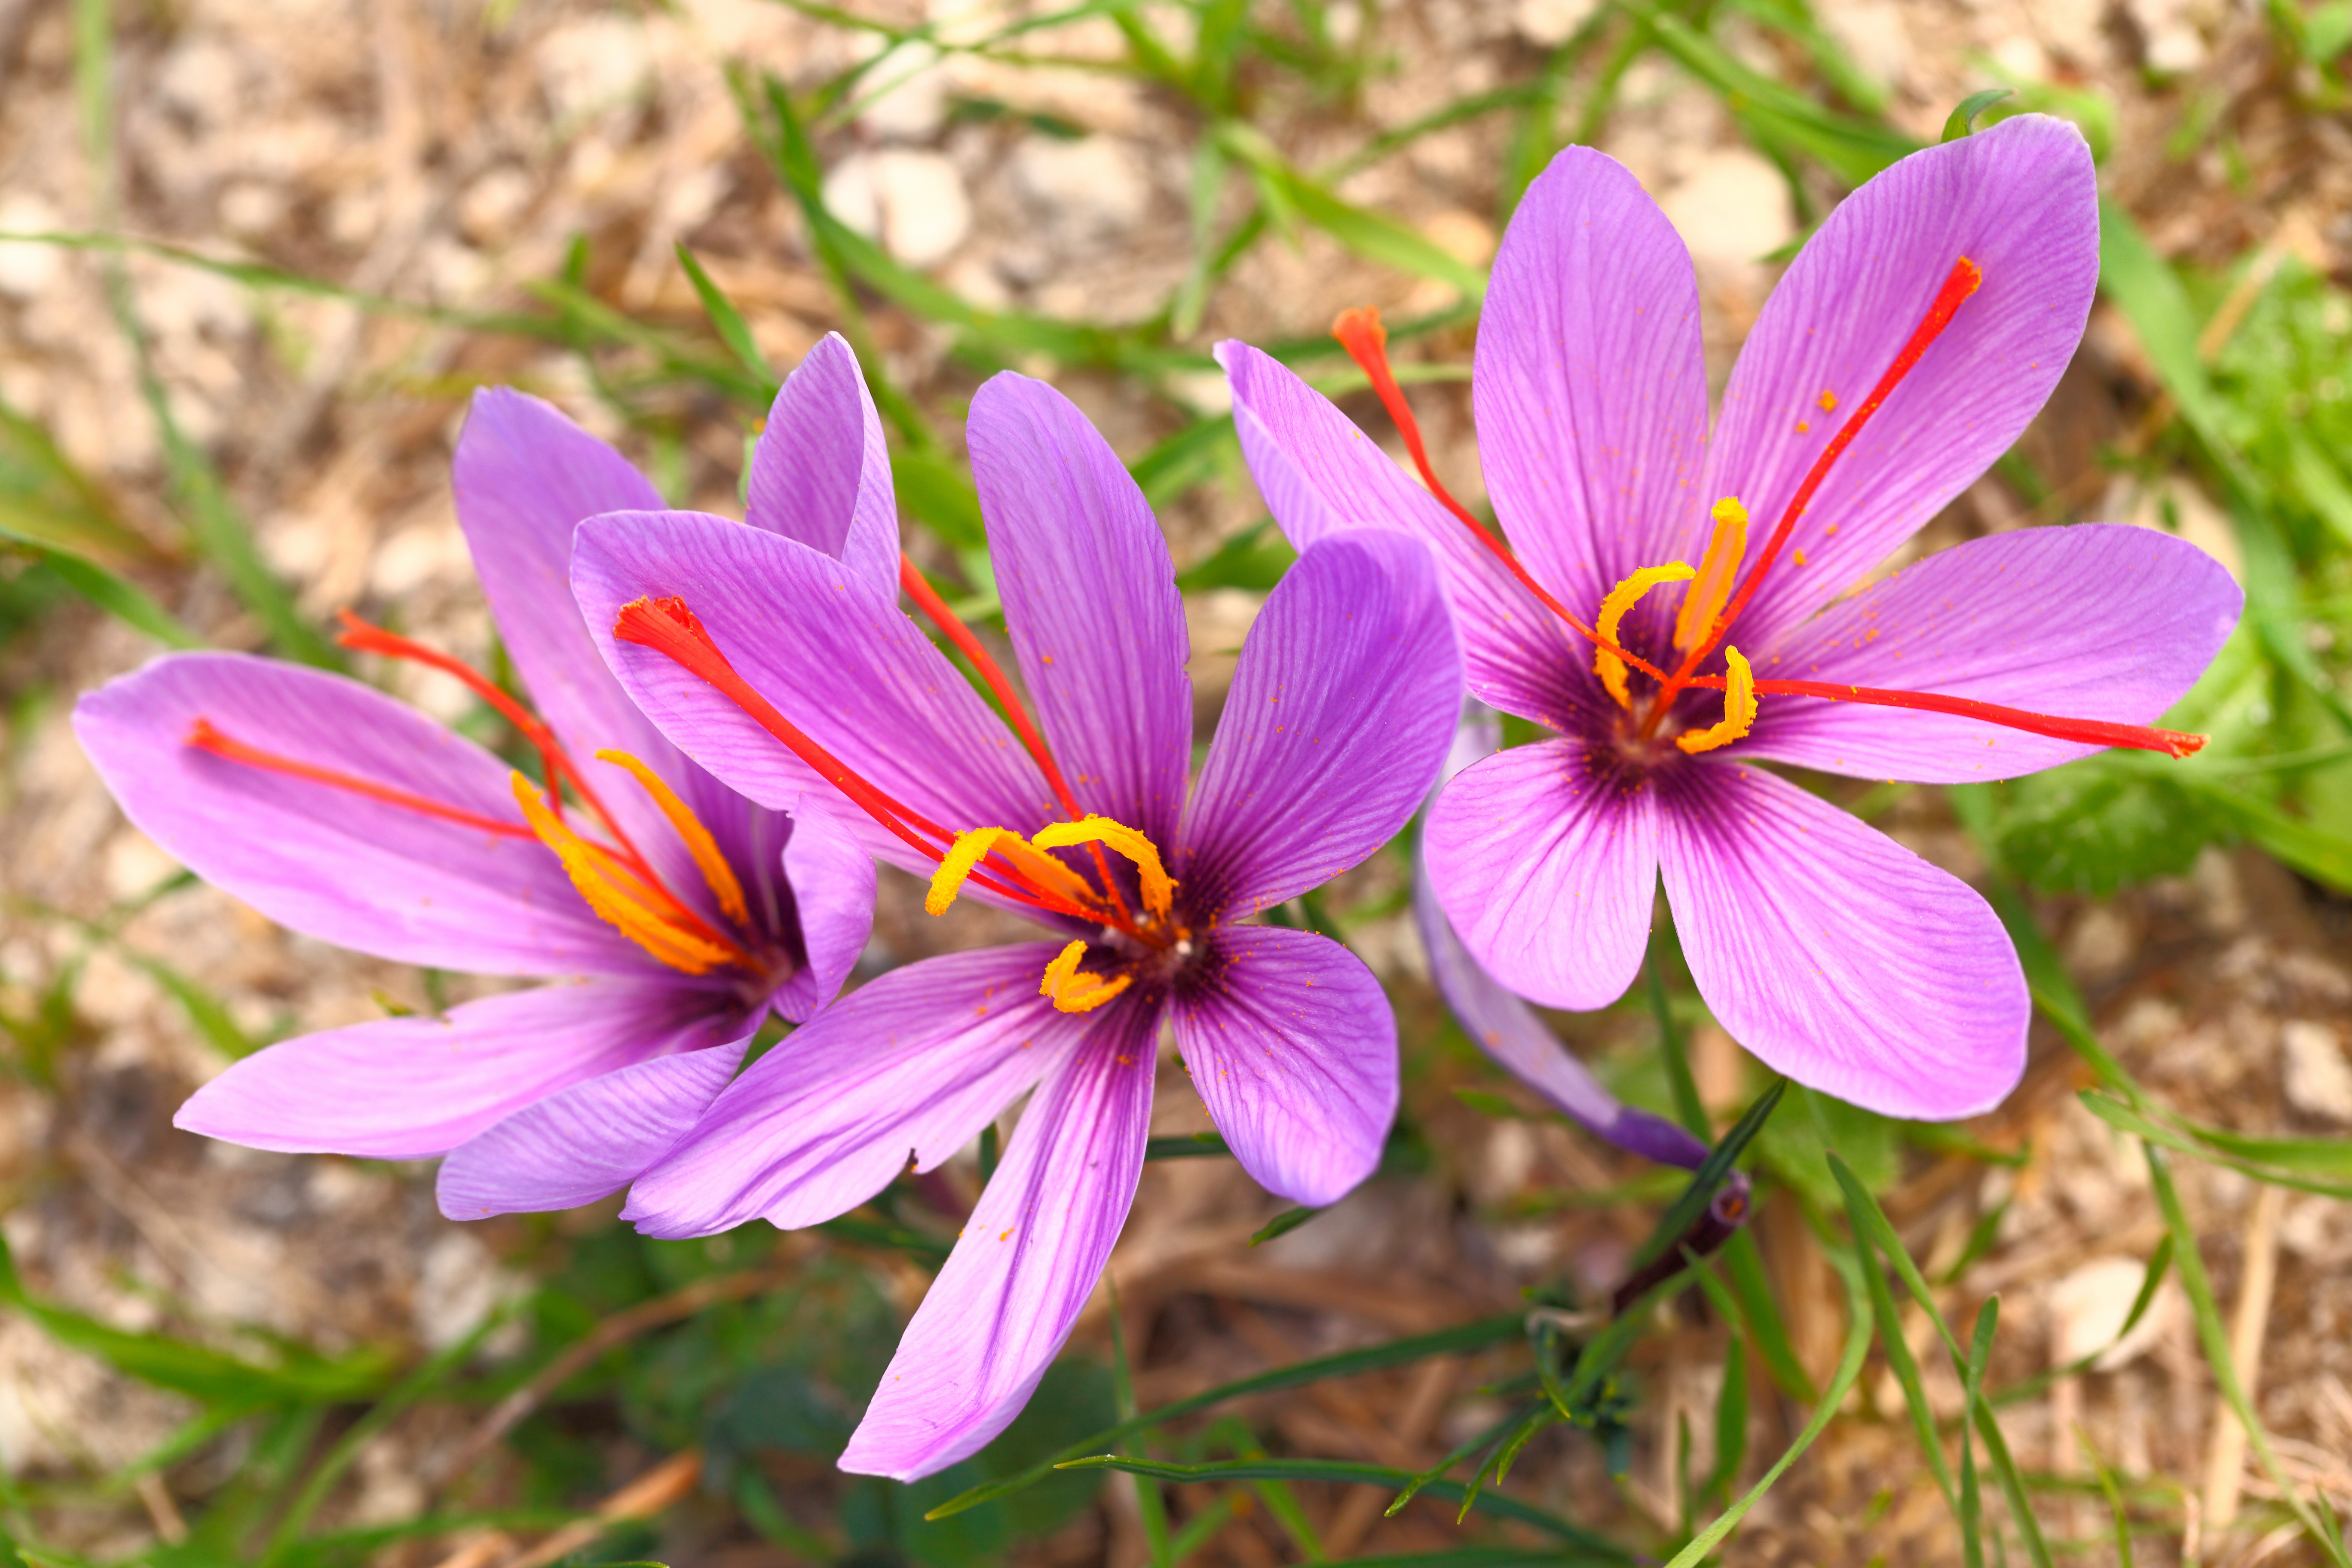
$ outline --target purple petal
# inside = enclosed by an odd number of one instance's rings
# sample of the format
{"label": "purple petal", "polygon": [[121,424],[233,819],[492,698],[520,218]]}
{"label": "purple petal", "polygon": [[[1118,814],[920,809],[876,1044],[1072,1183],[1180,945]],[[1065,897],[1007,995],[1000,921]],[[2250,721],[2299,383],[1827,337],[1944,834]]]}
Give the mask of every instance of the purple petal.
{"label": "purple petal", "polygon": [[[1705,505],[1694,484],[1705,464],[1708,388],[1693,263],[1678,234],[1633,176],[1611,157],[1587,147],[1565,148],[1528,189],[1507,229],[1496,259],[1474,359],[1474,403],[1486,483],[1508,537],[1537,576],[1575,612],[1591,618],[1610,588],[1639,568],[1678,558],[1696,565]],[[1662,595],[1651,615],[1663,624],[1675,598]]]}
{"label": "purple petal", "polygon": [[[754,449],[748,488],[747,520],[752,526],[778,533],[846,563],[851,570],[886,594],[896,595],[900,563],[898,522],[887,450],[877,412],[853,351],[838,332],[827,332],[784,381]],[[602,509],[607,510],[659,510],[658,500]]]}
{"label": "purple petal", "polygon": [[1659,831],[1655,788],[1626,782],[1618,763],[1573,739],[1553,739],[1503,752],[1460,773],[1439,795],[1426,820],[1423,843],[1438,900],[1471,953],[1507,988],[1543,1005],[1586,1011],[1612,1003],[1632,983],[1645,952],[1654,894]]}
{"label": "purple petal", "polygon": [[1147,1141],[1159,1009],[1116,1002],[1090,1017],[1098,1020],[1082,1047],[1066,1054],[1032,1096],[997,1172],[913,1319],[839,1465],[846,1471],[913,1480],[977,1452],[1008,1426],[1027,1401],[1092,1293],[1133,1199]]}
{"label": "purple petal", "polygon": [[1087,1034],[1086,1016],[1062,1014],[1039,994],[1039,981],[1056,950],[1047,943],[951,953],[892,971],[825,1010],[771,1050],[723,1092],[677,1151],[635,1183],[623,1216],[651,1236],[708,1235],[761,1216],[786,1229],[818,1223],[866,1202],[908,1166],[929,1170],[962,1147]]}
{"label": "purple petal", "polygon": [[1706,1156],[1707,1145],[1674,1122],[1621,1103],[1540,1020],[1525,1002],[1506,989],[1473,960],[1442,910],[1429,883],[1425,858],[1418,875],[1413,911],[1436,985],[1463,1029],[1489,1058],[1598,1138],[1654,1162],[1696,1170]]}
{"label": "purple petal", "polygon": [[[2152,530],[2117,524],[2027,529],[1967,542],[1906,568],[1795,629],[1784,651],[1757,664],[1759,676],[1938,692],[2066,717],[2150,723],[2192,685],[2236,624],[2244,595],[2224,569],[2195,546]],[[2072,760],[2098,749],[1958,717],[1801,698],[1766,696],[1744,753],[1856,776],[1946,784],[2011,777]]]}
{"label": "purple petal", "polygon": [[733,849],[758,812],[686,762],[621,689],[590,636],[570,586],[571,560],[577,524],[596,513],[660,507],[658,492],[619,454],[539,399],[507,388],[478,392],[454,459],[453,478],[459,519],[503,639],[532,701],[621,826],[672,889],[711,919],[718,913],[688,854],[655,805],[618,769],[593,761],[598,749],[617,748],[648,763],[693,807],[723,845]]}
{"label": "purple petal", "polygon": [[1723,1027],[1766,1065],[1801,1082],[1888,1116],[1943,1121],[1990,1110],[2016,1084],[2022,1071],[2030,1005],[2018,958],[1995,914],[1972,889],[1837,808],[1777,776],[1736,763],[1703,763],[1684,772],[1662,807],[1661,867],[1684,952],[1702,995]]}
{"label": "purple petal", "polygon": [[1217,931],[1199,963],[1200,974],[1179,984],[1173,1012],[1176,1044],[1213,1120],[1245,1171],[1268,1191],[1311,1207],[1335,1203],[1376,1169],[1399,1099],[1396,1027],[1392,1010],[1376,978],[1352,952],[1320,935],[1276,927],[1247,926]]}
{"label": "purple petal", "polygon": [[454,1149],[439,1169],[436,1193],[442,1214],[452,1220],[471,1220],[502,1213],[558,1211],[593,1203],[620,1189],[668,1152],[729,1081],[759,1020],[749,1016],[737,1021],[746,1033],[731,1044],[642,1061],[563,1089],[512,1114]]}
{"label": "purple petal", "polygon": [[1580,701],[1577,683],[1561,676],[1582,657],[1554,616],[1468,531],[1332,404],[1274,359],[1243,342],[1227,341],[1215,349],[1234,393],[1236,428],[1246,461],[1264,500],[1292,544],[1303,552],[1323,538],[1349,529],[1378,528],[1412,532],[1435,549],[1461,637],[1466,675],[1472,693],[1493,706],[1563,728]]}
{"label": "purple petal", "polygon": [[129,818],[184,865],[283,924],[319,939],[389,959],[473,973],[530,974],[667,973],[587,908],[551,852],[535,840],[493,835],[344,789],[227,760],[185,743],[198,718],[245,745],[383,784],[484,817],[520,824],[505,763],[406,706],[342,677],[235,653],[171,654],[80,699],[73,717],[77,735]]}
{"label": "purple petal", "polygon": [[568,581],[574,531],[583,519],[606,511],[658,509],[664,504],[654,486],[616,451],[541,400],[506,387],[477,392],[453,459],[453,485],[459,521],[503,641],[537,710],[583,765],[598,748],[619,747],[660,768],[670,750],[614,681],[589,637]]}
{"label": "purple petal", "polygon": [[1220,907],[1225,921],[1235,921],[1317,886],[1367,858],[1403,826],[1435,777],[1451,743],[1461,692],[1460,665],[1452,625],[1427,549],[1408,535],[1369,530],[1337,534],[1310,546],[1277,585],[1244,643],[1237,671],[1183,828],[1172,870],[1193,882],[1193,908]]}
{"label": "purple petal", "polygon": [[659,653],[611,637],[620,608],[641,597],[681,596],[739,673],[814,741],[898,801],[954,832],[997,825],[1025,834],[1061,816],[1041,774],[1009,730],[899,608],[896,601],[834,559],[776,534],[693,513],[627,513],[593,519],[579,530],[573,582],[594,636],[629,693],[683,751],[729,785],[775,810],[809,809],[834,816],[871,853],[927,876],[933,863],[875,824],[716,689]]}
{"label": "purple petal", "polygon": [[186,1131],[257,1148],[397,1159],[442,1154],[551,1094],[647,1059],[740,1041],[743,1034],[743,1005],[723,989],[651,982],[599,980],[551,984],[461,1005],[440,1017],[397,1017],[318,1033],[273,1046],[238,1061],[191,1096],[173,1118]]}
{"label": "purple petal", "polygon": [[1832,468],[1730,640],[1750,651],[1773,646],[1811,613],[1849,588],[2006,451],[2045,402],[2079,343],[2098,279],[2098,232],[2095,175],[2088,147],[2071,123],[2027,114],[1901,160],[1837,206],[1801,253],[1768,301],[1733,370],[1701,497],[1738,496],[1751,513],[1751,553],[1778,521],[1808,469],[1893,363],[1962,257],[1979,267],[1983,281]]}
{"label": "purple petal", "polygon": [[1045,384],[1007,372],[984,384],[972,402],[967,437],[1006,624],[1039,724],[1079,805],[1138,828],[1160,844],[1171,842],[1183,802],[1190,761],[1192,692],[1184,671],[1190,645],[1166,542],[1139,489],[1107,442],[1068,400]]}
{"label": "purple petal", "polygon": [[803,1022],[835,997],[870,939],[877,874],[872,858],[826,818],[813,815],[793,822],[781,854],[781,865],[789,890],[806,962],[778,991],[773,1000],[777,1011],[794,1023]]}

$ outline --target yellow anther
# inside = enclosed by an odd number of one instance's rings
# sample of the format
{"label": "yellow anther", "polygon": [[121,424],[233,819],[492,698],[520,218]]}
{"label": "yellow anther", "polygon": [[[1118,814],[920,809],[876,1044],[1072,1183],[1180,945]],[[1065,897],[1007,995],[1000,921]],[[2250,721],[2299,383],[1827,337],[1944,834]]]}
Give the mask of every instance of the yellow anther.
{"label": "yellow anther", "polygon": [[1084,904],[1093,902],[1093,896],[1084,880],[1008,828],[988,827],[961,833],[932,877],[925,905],[928,914],[942,915],[951,905],[967,878],[983,858],[993,852],[1001,856],[1027,882],[1061,898]]}
{"label": "yellow anther", "polygon": [[1710,510],[1717,524],[1692,587],[1687,591],[1677,616],[1674,637],[1675,647],[1685,651],[1705,645],[1712,633],[1714,622],[1730,598],[1738,570],[1744,557],[1748,514],[1738,497],[1725,496]]}
{"label": "yellow anther", "polygon": [[1072,940],[1047,966],[1041,982],[1040,994],[1051,997],[1057,1011],[1080,1014],[1100,1006],[1129,988],[1132,978],[1125,974],[1108,980],[1097,973],[1079,972],[1076,967],[1088,947],[1084,940]]}
{"label": "yellow anther", "polygon": [[1750,662],[1735,648],[1727,647],[1725,650],[1727,666],[1724,720],[1706,730],[1685,732],[1676,737],[1676,744],[1688,754],[1717,749],[1748,734],[1759,710]]}
{"label": "yellow anther", "polygon": [[675,901],[618,864],[608,853],[582,838],[556,816],[530,781],[518,772],[510,779],[516,799],[534,834],[558,856],[570,879],[592,910],[658,961],[685,973],[698,975],[739,957],[739,953],[678,924],[663,908]]}
{"label": "yellow anther", "polygon": [[612,748],[596,752],[596,758],[628,770],[663,813],[687,847],[702,876],[728,918],[740,924],[748,922],[749,913],[740,884],[709,831],[693,812],[649,766],[634,756]]}
{"label": "yellow anther", "polygon": [[[1604,597],[1595,624],[1601,638],[1615,644],[1622,616],[1653,587],[1661,584],[1687,580],[1694,575],[1693,570],[1684,563],[1673,562],[1661,566],[1642,568],[1614,586]],[[1595,671],[1621,706],[1631,708],[1631,699],[1626,683],[1627,668],[1621,658],[1604,648],[1595,650]]]}
{"label": "yellow anther", "polygon": [[1100,815],[1090,814],[1076,823],[1054,823],[1035,834],[1029,842],[1040,851],[1092,842],[1103,844],[1133,862],[1138,871],[1142,900],[1149,912],[1164,919],[1171,910],[1174,880],[1168,876],[1156,846],[1142,832]]}

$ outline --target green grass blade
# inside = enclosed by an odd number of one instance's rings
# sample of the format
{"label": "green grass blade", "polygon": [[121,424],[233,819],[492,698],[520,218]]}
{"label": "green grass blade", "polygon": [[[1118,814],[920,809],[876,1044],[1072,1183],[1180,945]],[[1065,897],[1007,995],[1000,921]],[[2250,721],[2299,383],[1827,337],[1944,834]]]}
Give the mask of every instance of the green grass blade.
{"label": "green grass blade", "polygon": [[2340,1568],[2352,1568],[2352,1559],[2339,1532],[2323,1521],[2281,1466],[2267,1432],[2251,1405],[2234,1363],[2230,1334],[2163,1152],[2151,1142],[2142,1146],[2159,1210],[2175,1244],[2176,1267],[2190,1305],[2199,1337],[2221,1396],[2242,1426],[2265,1472],[2287,1505],[2329,1562]]}
{"label": "green grass blade", "polygon": [[[1969,1568],[1979,1568],[1983,1559],[1981,1496],[1971,1441],[1971,1425],[1963,1421],[1958,1468],[1959,1501],[1958,1515],[1964,1559]],[[1964,1394],[1963,1411],[1973,1411],[1979,1406],[1984,1372],[1989,1359],[1998,1319],[1998,1296],[1989,1297],[1981,1306],[1973,1332],[1963,1380]]]}
{"label": "green grass blade", "polygon": [[2084,1105],[2100,1119],[2154,1145],[2226,1166],[2259,1181],[2336,1198],[2352,1198],[2352,1184],[2330,1181],[2255,1163],[2210,1142],[2203,1142],[2177,1128],[2091,1090],[2078,1096]]}
{"label": "green grass blade", "polygon": [[[1368,1462],[1315,1458],[1274,1458],[1185,1464],[1099,1453],[1063,1461],[1057,1469],[1106,1469],[1171,1481],[1235,1481],[1271,1479],[1398,1486],[1412,1479],[1409,1472]],[[1634,1562],[1634,1553],[1602,1536],[1523,1501],[1489,1490],[1481,1495],[1476,1505],[1483,1511],[1540,1528],[1602,1560],[1614,1563]],[[1429,1482],[1424,1489],[1441,1497],[1459,1497],[1467,1489],[1461,1484],[1442,1479]]]}
{"label": "green grass blade", "polygon": [[1156,1137],[1147,1140],[1145,1157],[1146,1161],[1158,1160],[1228,1156],[1231,1152],[1221,1136],[1212,1131],[1187,1135]]}
{"label": "green grass blade", "polygon": [[203,641],[140,588],[97,565],[68,554],[52,553],[46,556],[50,570],[90,604],[175,650],[203,647]]}
{"label": "green grass blade", "polygon": [[749,327],[735,306],[712,279],[681,240],[674,248],[717,334],[749,375],[764,384],[774,384],[776,378]]}
{"label": "green grass blade", "polygon": [[1251,1237],[1247,1245],[1254,1247],[1275,1239],[1306,1224],[1324,1211],[1319,1208],[1297,1206],[1277,1215]]}
{"label": "green grass blade", "polygon": [[1856,1242],[1863,1278],[1874,1314],[1881,1327],[1880,1340],[1888,1366],[1903,1393],[1916,1440],[1955,1520],[1961,1518],[1961,1506],[1917,1363],[1901,1331],[1900,1317],[1877,1256],[1876,1245],[1852,1192],[1846,1194],[1848,1214]]}
{"label": "green grass blade", "polygon": [[1517,1338],[1525,1331],[1523,1315],[1514,1312],[1474,1321],[1447,1329],[1295,1363],[1232,1382],[1144,1413],[1073,1444],[1026,1470],[971,1489],[929,1510],[925,1519],[939,1520],[1022,1489],[1050,1475],[1058,1462],[1104,1449],[1127,1436],[1234,1399],[1405,1364],[1436,1356],[1467,1352]]}
{"label": "green grass blade", "polygon": [[1787,1090],[1788,1079],[1777,1079],[1749,1106],[1737,1123],[1716,1143],[1675,1203],[1664,1213],[1650,1237],[1631,1261],[1636,1270],[1661,1257],[1678,1243],[1705,1211],[1737,1161],[1769,1119]]}
{"label": "green grass blade", "polygon": [[1728,1536],[1828,1426],[1862,1372],[1872,1336],[1874,1320],[1864,1300],[1849,1297],[1853,1321],[1844,1349],[1828,1386],[1804,1428],[1759,1481],[1675,1555],[1666,1568],[1696,1568]]}

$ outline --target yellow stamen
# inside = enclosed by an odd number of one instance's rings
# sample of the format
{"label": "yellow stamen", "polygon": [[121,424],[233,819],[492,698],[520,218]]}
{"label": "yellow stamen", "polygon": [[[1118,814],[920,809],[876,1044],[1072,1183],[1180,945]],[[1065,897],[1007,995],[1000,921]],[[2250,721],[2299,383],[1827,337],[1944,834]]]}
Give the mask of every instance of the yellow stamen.
{"label": "yellow stamen", "polygon": [[677,831],[727,917],[740,924],[749,923],[749,913],[740,884],[709,832],[692,811],[650,767],[634,756],[612,748],[596,752],[596,759],[624,767],[632,773]]}
{"label": "yellow stamen", "polygon": [[1052,824],[1032,837],[1030,843],[1039,850],[1065,847],[1091,842],[1103,844],[1130,860],[1138,869],[1143,904],[1151,914],[1164,918],[1171,912],[1174,882],[1167,874],[1156,846],[1142,832],[1109,818],[1090,813],[1079,822]]}
{"label": "yellow stamen", "polygon": [[961,834],[933,874],[925,904],[928,914],[941,915],[950,907],[967,878],[982,858],[992,852],[1001,855],[1026,881],[1063,898],[1086,905],[1095,902],[1094,895],[1082,879],[1017,835],[1003,827],[985,827]]}
{"label": "yellow stamen", "polygon": [[1675,647],[1685,651],[1706,643],[1712,634],[1714,622],[1730,598],[1745,550],[1748,513],[1737,497],[1725,496],[1710,509],[1717,524],[1692,587],[1687,591],[1677,616],[1674,637]]}
{"label": "yellow stamen", "polygon": [[[1693,570],[1684,563],[1673,562],[1661,566],[1642,568],[1614,586],[1604,597],[1595,622],[1600,637],[1610,643],[1617,643],[1620,624],[1624,615],[1653,587],[1664,583],[1687,580],[1694,575]],[[1604,648],[1596,650],[1594,668],[1605,686],[1622,707],[1632,707],[1626,682],[1627,668],[1622,658]]]}
{"label": "yellow stamen", "polygon": [[1099,974],[1078,972],[1077,967],[1088,946],[1084,940],[1072,940],[1048,965],[1041,981],[1040,994],[1052,998],[1057,1010],[1071,1013],[1092,1011],[1129,988],[1132,977],[1125,974],[1108,980]]}
{"label": "yellow stamen", "polygon": [[583,839],[557,817],[530,782],[518,771],[511,777],[516,800],[535,835],[557,855],[573,885],[592,909],[658,961],[688,974],[702,974],[738,957],[739,953],[681,927],[660,909],[671,900],[616,863],[606,852]]}
{"label": "yellow stamen", "polygon": [[1758,711],[1751,663],[1734,647],[1725,647],[1727,668],[1724,720],[1706,730],[1685,732],[1676,737],[1676,744],[1688,754],[1717,749],[1749,733]]}

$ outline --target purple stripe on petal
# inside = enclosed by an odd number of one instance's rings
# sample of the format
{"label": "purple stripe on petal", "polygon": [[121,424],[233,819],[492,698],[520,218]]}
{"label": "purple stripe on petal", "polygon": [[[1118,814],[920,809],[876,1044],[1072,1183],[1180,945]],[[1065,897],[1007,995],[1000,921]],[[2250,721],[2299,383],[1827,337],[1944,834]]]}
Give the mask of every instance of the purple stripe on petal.
{"label": "purple stripe on petal", "polygon": [[1048,385],[1007,372],[984,384],[972,402],[967,437],[1006,624],[1040,727],[1081,808],[1118,819],[1163,845],[1171,839],[1183,802],[1190,761],[1192,691],[1184,671],[1190,646],[1167,543],[1139,489],[1106,441],[1070,402]]}
{"label": "purple stripe on petal", "polygon": [[1315,887],[1365,858],[1402,828],[1437,774],[1451,742],[1462,689],[1454,635],[1428,550],[1408,535],[1369,530],[1340,533],[1310,546],[1277,585],[1244,642],[1234,683],[1185,821],[1172,870],[1194,882],[1192,908],[1223,907],[1224,921],[1237,921]]}
{"label": "purple stripe on petal", "polygon": [[1335,1203],[1376,1169],[1399,1097],[1396,1025],[1388,999],[1371,973],[1348,949],[1314,933],[1273,926],[1221,929],[1207,939],[1208,950],[1177,990],[1173,1013],[1176,1045],[1215,1124],[1249,1175],[1271,1192],[1311,1207]]}
{"label": "purple stripe on petal", "polygon": [[[754,449],[748,488],[747,520],[752,526],[779,533],[839,560],[880,591],[895,595],[898,578],[898,531],[887,449],[876,409],[853,352],[838,332],[827,332],[782,384]],[[600,510],[659,510],[659,500]]]}
{"label": "purple stripe on petal", "polygon": [[1159,1008],[1121,999],[1087,1016],[1097,1021],[1082,1047],[1066,1054],[1037,1087],[982,1199],[913,1319],[839,1465],[846,1471],[913,1480],[975,1453],[1004,1429],[1025,1405],[1096,1286],[1136,1192],[1148,1132]]}
{"label": "purple stripe on petal", "polygon": [[744,1009],[724,989],[602,979],[556,983],[464,1004],[440,1017],[395,1017],[301,1037],[244,1058],[195,1092],[173,1118],[184,1130],[257,1148],[399,1159],[444,1153],[546,1096],[638,1062],[740,1040]]}
{"label": "purple stripe on petal", "polygon": [[1775,289],[1742,349],[1726,394],[1702,496],[1738,495],[1751,514],[1751,552],[1778,521],[1809,468],[1895,360],[1962,257],[1981,268],[1982,284],[1833,467],[1775,567],[1728,639],[1745,648],[1771,646],[1876,565],[2009,448],[2046,400],[2081,341],[2099,270],[2095,177],[2088,147],[2071,123],[2027,114],[1906,158],[1871,180],[1832,211]]}
{"label": "purple stripe on petal", "polygon": [[731,1078],[758,1018],[739,1016],[733,1027],[743,1032],[733,1043],[636,1063],[557,1092],[509,1116],[453,1150],[437,1173],[436,1194],[441,1213],[452,1220],[470,1220],[505,1213],[557,1211],[593,1203],[622,1188],[670,1150]]}
{"label": "purple stripe on petal", "polygon": [[2015,1086],[2023,1069],[2030,1005],[2018,958],[1996,915],[1975,890],[1828,803],[1774,775],[1733,763],[1708,763],[1686,771],[1662,808],[1661,868],[1685,953],[1702,995],[1726,1030],[1772,1069],[1887,1116],[1943,1121],[1990,1110]]}
{"label": "purple stripe on petal", "polygon": [[[1591,618],[1609,588],[1639,568],[1681,558],[1695,566],[1706,542],[1703,500],[1694,485],[1706,459],[1707,386],[1696,278],[1688,250],[1657,205],[1620,163],[1590,147],[1567,147],[1528,188],[1500,246],[1476,342],[1473,398],[1486,486],[1509,538],[1534,574],[1577,614]],[[1659,607],[1643,606],[1661,625],[1675,599],[1662,594]]]}
{"label": "purple stripe on petal", "polygon": [[1475,697],[1496,707],[1563,729],[1582,700],[1560,677],[1580,657],[1556,619],[1481,543],[1335,406],[1279,363],[1245,343],[1228,340],[1215,349],[1233,390],[1237,434],[1255,482],[1291,543],[1302,551],[1333,533],[1375,527],[1410,532],[1428,542],[1437,554],[1461,637],[1466,679]]}
{"label": "purple stripe on petal", "polygon": [[228,760],[185,743],[197,719],[245,745],[384,785],[487,818],[520,824],[505,763],[413,710],[349,679],[236,653],[171,654],[80,699],[73,717],[77,735],[131,821],[196,873],[285,925],[324,941],[397,961],[479,973],[667,973],[586,907],[551,853],[535,840],[494,835],[331,785]]}
{"label": "purple stripe on petal", "polygon": [[[1793,630],[1783,650],[1756,663],[1759,676],[1930,691],[2069,717],[2150,723],[2191,686],[2236,624],[2244,595],[2224,570],[2197,547],[2153,530],[2114,524],[2026,529],[1968,542],[1912,564]],[[1741,753],[1856,776],[1946,784],[2011,777],[2074,759],[2096,749],[1955,716],[1769,695]]]}
{"label": "purple stripe on petal", "polygon": [[851,1209],[880,1191],[913,1160],[919,1169],[932,1169],[971,1140],[1087,1033],[1088,1016],[1062,1014],[1039,994],[1039,980],[1056,950],[1048,943],[948,954],[892,971],[824,1011],[766,1054],[725,1090],[671,1156],[635,1183],[623,1216],[651,1236],[708,1235],[762,1216],[782,1228],[810,1226]]}
{"label": "purple stripe on petal", "polygon": [[877,878],[872,858],[825,818],[813,815],[790,824],[791,832],[781,853],[781,868],[786,879],[806,962],[775,994],[776,1010],[793,1022],[804,1022],[835,998],[870,939]]}
{"label": "purple stripe on petal", "polygon": [[612,639],[620,608],[641,597],[681,596],[739,673],[807,735],[881,789],[953,832],[996,825],[1026,834],[1061,815],[1041,774],[1012,733],[896,603],[839,562],[781,536],[701,514],[611,514],[583,525],[575,552],[574,584],[592,629],[625,688],[680,748],[725,783],[774,810],[809,809],[833,816],[872,853],[926,876],[933,864],[877,826],[715,689],[654,650]]}
{"label": "purple stripe on petal", "polygon": [[1646,948],[1655,887],[1659,826],[1655,786],[1625,779],[1622,768],[1574,739],[1553,739],[1500,752],[1463,771],[1440,793],[1425,822],[1423,843],[1434,890],[1468,951],[1507,988],[1547,1005],[1583,1010],[1606,1005],[1632,984]]}
{"label": "purple stripe on petal", "polygon": [[1708,1146],[1675,1123],[1621,1103],[1541,1021],[1525,1002],[1503,987],[1470,956],[1437,903],[1424,861],[1417,879],[1413,912],[1437,987],[1470,1039],[1491,1059],[1598,1138],[1654,1162],[1695,1170],[1705,1161]]}

